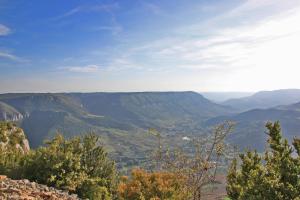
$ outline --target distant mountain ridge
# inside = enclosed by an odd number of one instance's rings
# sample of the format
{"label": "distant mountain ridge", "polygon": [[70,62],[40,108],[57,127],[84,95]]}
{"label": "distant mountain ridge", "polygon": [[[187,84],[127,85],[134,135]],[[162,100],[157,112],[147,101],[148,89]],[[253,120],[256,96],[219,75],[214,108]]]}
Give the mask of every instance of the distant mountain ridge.
{"label": "distant mountain ridge", "polygon": [[[168,121],[172,118],[173,123],[184,120],[194,118],[203,119],[230,112],[229,107],[219,105],[212,102],[195,92],[136,92],[132,93],[96,93],[70,94],[81,100],[82,106],[92,113],[98,115],[108,116],[115,119],[126,120],[130,123],[136,124],[137,121],[146,124],[150,121],[151,122],[150,126],[154,126],[161,125],[161,121]],[[104,107],[98,105],[105,105]]]}
{"label": "distant mountain ridge", "polygon": [[232,99],[242,98],[244,97],[248,97],[254,94],[253,92],[198,92],[201,94],[206,98],[214,102],[219,103]]}
{"label": "distant mountain ridge", "polygon": [[[143,161],[146,152],[154,148],[154,138],[149,137],[148,128],[154,128],[169,138],[180,141],[182,137],[202,134],[208,132],[208,128],[224,121],[229,120],[237,122],[235,131],[229,136],[228,141],[237,145],[242,149],[246,147],[256,148],[260,151],[264,149],[265,134],[264,126],[267,121],[280,121],[284,132],[284,136],[290,139],[295,136],[300,136],[300,95],[297,101],[299,90],[283,90],[268,92],[261,92],[246,98],[237,99],[237,104],[227,105],[222,105],[212,102],[196,92],[137,92],[107,93],[103,92],[93,93],[34,93],[12,94],[0,94],[0,116],[2,120],[15,121],[27,134],[30,144],[34,148],[42,144],[45,139],[52,138],[58,131],[68,137],[89,132],[100,134],[109,151],[113,153],[117,161],[134,163]],[[239,112],[236,110],[248,110]],[[281,105],[285,103],[290,105]],[[248,103],[253,100],[252,104]]]}
{"label": "distant mountain ridge", "polygon": [[247,148],[254,148],[259,151],[263,151],[265,147],[264,141],[266,140],[267,136],[265,133],[265,124],[270,121],[272,122],[276,121],[280,121],[282,127],[283,135],[290,141],[292,141],[293,137],[300,137],[300,102],[298,103],[285,106],[279,106],[271,108],[265,109],[253,109],[248,111],[233,115],[229,116],[223,116],[210,119],[206,121],[206,126],[211,126],[219,123],[223,121],[228,120],[236,122],[235,131],[229,136],[228,140],[237,145],[242,149]]}
{"label": "distant mountain ridge", "polygon": [[146,127],[161,126],[168,121],[170,126],[176,123],[192,119],[196,119],[201,120],[231,112],[229,107],[216,104],[210,101],[199,94],[194,92],[135,92],[131,93],[42,93],[4,94],[0,95],[0,99],[6,107],[6,110],[13,111],[17,114],[19,113],[25,116],[29,116],[33,113],[38,112],[44,112],[67,113],[79,118],[83,118],[88,120],[93,119],[110,119],[115,122],[120,121],[140,127]]}
{"label": "distant mountain ridge", "polygon": [[245,111],[253,109],[262,108],[260,109],[275,107],[275,106],[292,104],[295,103],[300,102],[300,89],[281,89],[283,90],[265,91],[257,92],[251,96],[247,97],[232,99],[226,101],[220,104],[230,106],[234,108],[238,109],[241,111]]}
{"label": "distant mountain ridge", "polygon": [[198,133],[203,130],[201,123],[210,118],[231,113],[233,112],[229,107],[217,104],[212,102],[195,92],[143,92],[121,93],[103,93],[38,93],[0,94],[0,100],[5,106],[5,112],[10,111],[16,115],[21,114],[23,117],[16,121],[19,125],[26,132],[32,147],[34,148],[42,144],[45,139],[52,138],[57,132],[61,132],[67,137],[78,135],[89,132],[94,132],[101,135],[105,143],[110,147],[109,151],[113,152],[120,158],[124,157],[126,161],[131,157],[141,157],[139,153],[148,150],[152,144],[147,134],[148,128],[155,128],[163,134],[190,133]]}

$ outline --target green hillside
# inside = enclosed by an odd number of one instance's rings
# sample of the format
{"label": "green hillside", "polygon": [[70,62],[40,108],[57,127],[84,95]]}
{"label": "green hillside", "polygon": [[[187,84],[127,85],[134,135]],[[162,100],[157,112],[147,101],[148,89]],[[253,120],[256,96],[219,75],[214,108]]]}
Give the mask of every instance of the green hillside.
{"label": "green hillside", "polygon": [[198,93],[192,92],[141,92],[139,93],[98,93],[76,94],[70,94],[73,96],[78,98],[89,112],[97,115],[108,116],[114,119],[143,128],[148,128],[152,127],[161,128],[167,128],[179,124],[183,124],[189,122],[199,121],[223,114],[229,113],[229,108],[211,102]]}
{"label": "green hillside", "polygon": [[51,139],[58,131],[68,137],[83,134],[89,132],[93,132],[100,135],[113,157],[121,163],[126,160],[124,165],[137,164],[145,160],[145,155],[149,154],[149,150],[153,148],[154,141],[146,131],[150,128],[157,128],[163,135],[168,135],[173,138],[175,135],[192,134],[203,132],[202,123],[209,118],[230,113],[230,109],[211,102],[199,94],[192,92],[141,92],[137,93],[67,93],[53,94],[49,93],[7,94],[0,95],[0,99],[6,106],[19,112],[24,117],[17,122],[24,130],[27,134],[31,147],[35,148],[43,144],[44,139]]}
{"label": "green hillside", "polygon": [[276,107],[268,109],[256,109],[230,116],[226,116],[214,118],[211,119],[206,122],[206,126],[211,126],[225,120],[230,120],[236,122],[236,127],[234,133],[229,136],[229,141],[243,149],[248,147],[252,149],[254,148],[260,151],[264,151],[265,145],[264,141],[265,141],[267,137],[265,133],[264,125],[269,121],[280,121],[283,131],[284,135],[290,142],[296,136],[300,136],[300,103],[292,104],[292,105]]}
{"label": "green hillside", "polygon": [[63,132],[66,136],[71,136],[83,133],[89,131],[94,131],[94,124],[106,127],[113,128],[121,125],[118,123],[101,116],[92,115],[86,111],[76,99],[64,94],[7,94],[3,95],[0,95],[0,101],[4,102],[12,108],[19,111],[25,117],[19,121],[22,128],[28,133],[28,137],[31,143],[32,147],[36,147],[42,144],[45,139],[50,138],[57,132]]}
{"label": "green hillside", "polygon": [[[153,144],[153,140],[149,139],[146,131],[150,128],[155,128],[163,134],[177,141],[180,137],[188,135],[199,134],[206,132],[207,128],[226,120],[236,121],[237,125],[235,131],[228,139],[242,148],[248,147],[255,148],[260,150],[264,150],[264,142],[266,137],[264,133],[264,124],[268,121],[275,121],[280,120],[286,137],[291,140],[294,135],[299,135],[300,125],[300,103],[287,106],[280,106],[267,109],[255,109],[237,114],[232,113],[233,109],[213,103],[197,93],[193,92],[136,92],[132,93],[66,93],[54,94],[50,93],[30,94],[4,94],[0,95],[0,117],[5,113],[19,114],[25,117],[17,122],[26,132],[33,148],[42,144],[45,139],[52,138],[58,131],[69,137],[82,134],[88,132],[94,132],[102,136],[110,151],[114,155],[116,159],[121,159],[125,158],[129,160],[134,157],[138,157],[142,159],[143,155],[150,149]],[[137,162],[136,159],[131,162]]]}
{"label": "green hillside", "polygon": [[39,94],[35,93],[29,93],[27,94],[4,94],[0,95],[0,101],[4,102],[15,108],[19,111],[24,114],[33,112],[34,111],[45,111],[49,110],[56,111],[64,111],[69,112],[76,115],[83,115],[86,113],[85,111],[80,104],[80,103],[66,95],[62,94],[57,94],[43,93]]}
{"label": "green hillside", "polygon": [[[43,144],[44,139],[49,139],[59,132],[68,137],[79,135],[89,132],[93,132],[100,135],[112,156],[124,166],[128,164],[139,164],[145,160],[145,156],[154,145],[154,141],[146,131],[150,128],[155,128],[170,140],[176,143],[180,142],[183,136],[190,136],[207,132],[207,128],[227,120],[235,121],[237,125],[233,134],[229,137],[229,141],[237,145],[242,149],[246,147],[256,148],[262,152],[266,136],[264,132],[264,124],[268,121],[280,121],[286,137],[291,140],[293,136],[299,135],[300,125],[300,103],[284,106],[279,106],[267,109],[255,109],[237,114],[232,113],[233,109],[213,103],[197,93],[193,92],[138,92],[134,93],[66,93],[54,94],[50,93],[32,94],[0,94],[0,116],[12,116],[8,119],[18,119],[17,123],[27,134],[31,146],[35,148]],[[16,118],[16,116],[22,116],[22,118]]]}

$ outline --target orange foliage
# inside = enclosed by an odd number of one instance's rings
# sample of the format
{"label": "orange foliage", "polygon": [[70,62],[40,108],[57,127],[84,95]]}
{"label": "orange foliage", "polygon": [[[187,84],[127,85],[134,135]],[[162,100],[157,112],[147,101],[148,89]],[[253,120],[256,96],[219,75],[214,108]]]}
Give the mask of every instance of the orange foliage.
{"label": "orange foliage", "polygon": [[151,173],[141,169],[133,169],[132,173],[130,178],[126,177],[123,177],[121,182],[118,187],[119,198],[125,200],[170,200],[174,200],[178,199],[182,200],[186,199],[188,195],[186,194],[184,186],[185,178],[173,173],[167,172],[155,172]]}

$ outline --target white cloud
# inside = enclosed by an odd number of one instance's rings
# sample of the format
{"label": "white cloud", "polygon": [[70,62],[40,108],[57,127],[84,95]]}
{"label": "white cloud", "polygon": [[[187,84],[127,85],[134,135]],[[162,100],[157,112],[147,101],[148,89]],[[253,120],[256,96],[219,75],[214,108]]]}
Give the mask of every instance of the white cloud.
{"label": "white cloud", "polygon": [[266,14],[270,14],[268,12],[269,9],[269,11],[272,9],[278,9],[282,11],[292,8],[296,6],[299,6],[299,1],[297,0],[291,0],[287,1],[283,0],[247,0],[239,6],[235,8],[230,12],[225,15],[232,16],[242,15],[248,12],[251,12],[263,9]]}
{"label": "white cloud", "polygon": [[6,26],[2,24],[0,24],[0,36],[5,36],[10,34],[11,32],[10,28],[9,28]]}
{"label": "white cloud", "polygon": [[84,66],[72,66],[62,67],[60,68],[71,72],[87,73],[91,73],[96,72],[99,70],[99,66],[97,65],[88,65]]}
{"label": "white cloud", "polygon": [[[204,22],[194,25],[192,30],[186,26],[186,32],[174,32],[172,36],[147,43],[138,47],[134,47],[126,52],[127,58],[133,62],[139,63],[140,59],[146,61],[142,66],[146,71],[148,67],[162,68],[161,69],[167,68],[173,70],[186,70],[185,75],[189,74],[190,82],[196,82],[200,80],[198,85],[205,85],[203,90],[231,90],[252,91],[264,89],[275,89],[289,87],[300,87],[300,82],[297,76],[300,72],[300,61],[299,57],[300,47],[300,7],[294,2],[293,6],[286,6],[285,1],[279,0],[272,1],[268,0],[259,1],[257,0],[250,0],[245,3],[225,14],[215,19],[214,24],[209,23],[211,30],[200,31],[208,23]],[[258,10],[265,11],[266,14],[255,20],[248,21],[243,17],[238,20],[238,16],[244,16],[246,11],[250,13]],[[286,8],[279,12],[275,12],[268,10],[269,6]],[[237,21],[237,24],[232,25],[232,23],[225,25],[229,21]],[[243,20],[247,23],[238,23]],[[193,74],[187,72],[192,70]],[[179,29],[184,30],[185,26]],[[180,84],[190,84],[182,82]],[[272,78],[268,78],[269,74]],[[194,88],[198,90],[202,88]]]}
{"label": "white cloud", "polygon": [[[183,36],[170,40],[170,38],[156,42],[146,48],[151,52],[154,52],[155,57],[163,60],[169,58],[171,58],[181,65],[185,63],[188,65],[192,63],[194,64],[198,64],[200,69],[202,69],[204,65],[210,65],[213,63],[220,65],[226,68],[229,65],[235,65],[235,63],[246,58],[250,58],[253,53],[257,51],[257,49],[270,44],[270,42],[290,37],[297,37],[300,33],[300,27],[297,25],[300,24],[300,18],[299,9],[297,9],[284,14],[251,24],[232,27],[223,28],[212,31],[209,35],[204,38],[198,33],[200,37],[195,37]],[[294,44],[290,43],[291,47],[298,45],[296,40]],[[268,54],[273,53],[269,51]]]}
{"label": "white cloud", "polygon": [[17,58],[15,55],[4,52],[0,52],[0,57],[12,60],[18,60],[18,56]]}
{"label": "white cloud", "polygon": [[17,62],[27,62],[29,61],[23,58],[21,58],[13,54],[6,52],[0,52],[0,60],[1,58]]}
{"label": "white cloud", "polygon": [[[226,13],[203,22],[194,21],[193,25],[184,26],[174,30],[166,30],[169,36],[164,38],[159,38],[140,44],[141,40],[137,39],[130,43],[130,47],[121,44],[119,48],[112,48],[110,54],[105,51],[93,52],[100,55],[94,63],[104,62],[105,69],[101,70],[107,78],[107,82],[101,82],[101,87],[117,90],[185,90],[228,91],[247,91],[266,90],[282,88],[300,87],[299,72],[300,60],[298,55],[300,51],[300,11],[299,6],[287,6],[283,0],[249,0]],[[92,73],[100,70],[98,65],[77,65],[60,68],[72,72],[79,72]],[[117,27],[112,24],[107,26],[98,26],[99,30],[118,31]],[[88,10],[78,10],[74,9],[67,16],[86,11]],[[97,78],[91,85],[99,82]],[[275,8],[276,12],[269,7]],[[252,16],[250,21],[247,17]],[[259,10],[259,14],[255,13]]]}

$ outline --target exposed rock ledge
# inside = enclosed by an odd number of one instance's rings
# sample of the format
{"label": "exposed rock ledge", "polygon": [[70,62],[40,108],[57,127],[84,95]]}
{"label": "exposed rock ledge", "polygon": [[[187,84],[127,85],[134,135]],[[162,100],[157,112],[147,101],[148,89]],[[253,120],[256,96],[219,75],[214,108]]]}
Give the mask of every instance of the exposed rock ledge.
{"label": "exposed rock ledge", "polygon": [[14,124],[10,122],[0,122],[0,147],[2,150],[14,148],[18,149],[23,153],[28,153],[30,149],[29,143],[23,130]]}
{"label": "exposed rock ledge", "polygon": [[34,182],[31,182],[25,179],[23,180],[14,180],[10,179],[5,176],[0,176],[0,200],[78,200],[79,198],[75,195],[70,195],[67,193],[60,190],[55,189],[51,187],[48,187],[44,185],[38,184]]}

